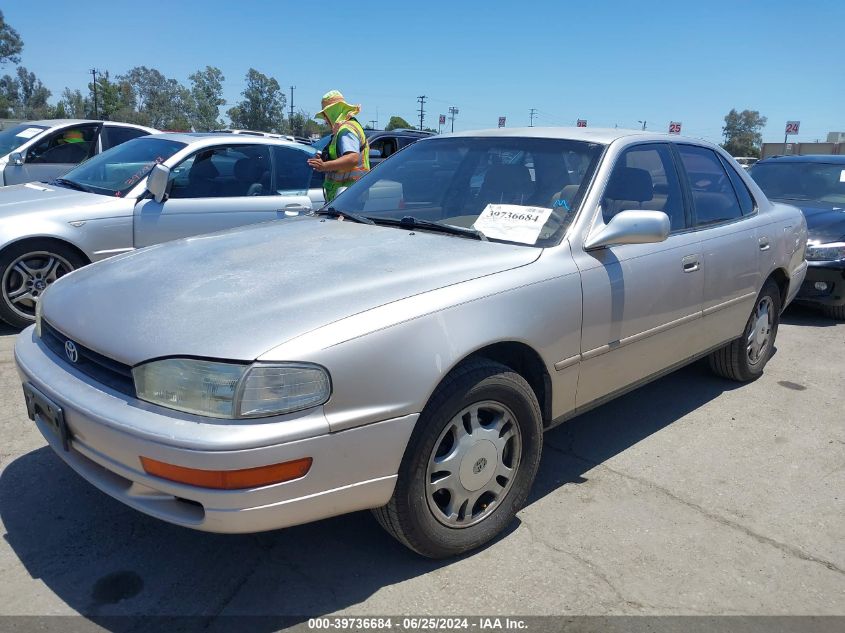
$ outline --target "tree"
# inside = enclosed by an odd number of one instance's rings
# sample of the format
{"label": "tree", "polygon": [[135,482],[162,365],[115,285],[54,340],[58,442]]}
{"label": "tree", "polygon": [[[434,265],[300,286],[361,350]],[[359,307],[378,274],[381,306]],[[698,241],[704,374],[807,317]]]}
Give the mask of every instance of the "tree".
{"label": "tree", "polygon": [[188,115],[193,109],[193,99],[190,91],[174,79],[168,79],[158,70],[140,66],[131,69],[125,74],[118,77],[117,91],[121,92],[124,104],[129,106],[129,112],[123,113],[122,120],[128,120],[160,129],[170,129],[185,130],[190,129],[191,125]]}
{"label": "tree", "polygon": [[733,109],[724,117],[725,125],[722,130],[726,141],[721,146],[733,156],[744,156],[759,157],[762,140],[762,128],[767,124],[767,118],[755,110],[744,110],[740,113]]}
{"label": "tree", "polygon": [[269,77],[250,67],[246,77],[247,86],[242,93],[243,100],[226,112],[231,119],[232,127],[260,131],[279,132],[284,129],[284,119],[283,114],[286,103],[286,98],[275,78]]}
{"label": "tree", "polygon": [[0,64],[10,63],[18,63],[20,60],[20,54],[23,48],[23,42],[16,30],[6,23],[2,11],[0,11]]}
{"label": "tree", "polygon": [[[57,107],[57,118],[88,118],[93,117],[93,105],[89,99],[84,98],[80,90],[71,91],[70,87],[65,89],[62,94],[62,97],[58,103]],[[59,117],[58,110],[60,106],[64,114]]]}
{"label": "tree", "polygon": [[210,66],[206,66],[205,70],[200,70],[190,75],[192,104],[191,120],[196,131],[208,131],[221,128],[225,125],[219,118],[219,108],[226,103],[222,96],[222,83],[225,79],[220,69]]}
{"label": "tree", "polygon": [[396,129],[409,129],[413,127],[413,126],[401,117],[397,116],[391,116],[387,125],[384,129],[388,131]]}
{"label": "tree", "polygon": [[52,94],[35,75],[24,67],[20,65],[17,69],[15,78],[7,74],[0,79],[0,114],[7,118],[34,119],[54,116],[53,108],[46,102]]}

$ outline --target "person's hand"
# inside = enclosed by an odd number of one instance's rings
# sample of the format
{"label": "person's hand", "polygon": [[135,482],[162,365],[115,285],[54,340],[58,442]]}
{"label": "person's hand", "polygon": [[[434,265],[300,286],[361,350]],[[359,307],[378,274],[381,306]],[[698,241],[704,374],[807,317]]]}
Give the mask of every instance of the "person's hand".
{"label": "person's hand", "polygon": [[321,172],[326,171],[326,165],[320,156],[315,156],[307,160],[308,165],[312,167],[315,171]]}

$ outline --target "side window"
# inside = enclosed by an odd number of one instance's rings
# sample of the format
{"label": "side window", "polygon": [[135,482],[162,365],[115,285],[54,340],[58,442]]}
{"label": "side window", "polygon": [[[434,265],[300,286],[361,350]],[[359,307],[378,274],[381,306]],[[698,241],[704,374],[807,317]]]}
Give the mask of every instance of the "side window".
{"label": "side window", "polygon": [[741,211],[743,215],[749,215],[753,213],[756,205],[745,183],[733,167],[720,156],[723,165],[729,176],[740,204]]}
{"label": "side window", "polygon": [[74,127],[65,128],[50,135],[28,149],[25,162],[37,164],[77,164],[93,155],[96,149],[99,125],[82,125]]}
{"label": "side window", "polygon": [[104,151],[132,139],[150,134],[143,130],[135,128],[104,125],[101,136],[103,152]]}
{"label": "side window", "polygon": [[[289,194],[294,192],[303,193],[309,188],[313,173],[317,173],[306,163],[311,153],[290,147],[280,146],[272,146],[276,177],[275,193],[282,194]],[[322,187],[322,183],[318,186]]]}
{"label": "side window", "polygon": [[696,222],[696,226],[705,226],[732,220],[742,216],[740,205],[729,177],[717,155],[712,150],[702,147],[680,144],[677,148],[687,175],[693,199]]}
{"label": "side window", "polygon": [[253,196],[271,195],[271,164],[268,147],[263,145],[247,145],[237,144],[203,149],[184,160],[171,170],[170,199]]}
{"label": "side window", "polygon": [[381,153],[381,158],[386,158],[397,151],[397,139],[392,137],[382,137],[370,143],[371,151],[375,149]]}
{"label": "side window", "polygon": [[608,223],[616,214],[624,210],[653,210],[665,212],[670,220],[671,231],[677,231],[689,228],[680,183],[670,148],[667,144],[650,144],[635,146],[625,151],[617,161],[609,179],[602,200],[603,222]]}

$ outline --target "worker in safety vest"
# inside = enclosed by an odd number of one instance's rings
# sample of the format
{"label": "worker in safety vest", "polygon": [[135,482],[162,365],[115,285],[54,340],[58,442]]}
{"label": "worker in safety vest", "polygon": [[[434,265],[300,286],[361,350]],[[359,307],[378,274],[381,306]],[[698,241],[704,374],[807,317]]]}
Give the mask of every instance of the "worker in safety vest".
{"label": "worker in safety vest", "polygon": [[69,130],[64,132],[62,136],[59,140],[59,144],[63,144],[80,143],[84,142],[84,138],[82,132],[78,130]]}
{"label": "worker in safety vest", "polygon": [[330,202],[337,196],[341,189],[350,186],[369,171],[369,146],[362,127],[354,116],[360,112],[360,105],[354,106],[346,103],[342,94],[335,89],[324,95],[322,99],[322,110],[314,117],[324,119],[332,130],[332,136],[328,145],[321,155],[315,156],[307,161],[313,169],[325,173],[324,192],[326,202]]}

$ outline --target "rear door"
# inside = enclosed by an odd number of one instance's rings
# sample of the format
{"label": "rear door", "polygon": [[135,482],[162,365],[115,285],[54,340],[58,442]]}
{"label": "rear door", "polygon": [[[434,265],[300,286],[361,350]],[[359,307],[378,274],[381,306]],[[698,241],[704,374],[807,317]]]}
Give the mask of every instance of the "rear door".
{"label": "rear door", "polygon": [[62,128],[47,135],[26,149],[23,156],[24,165],[8,165],[4,171],[5,185],[17,184],[36,181],[49,181],[64,174],[81,162],[92,156],[97,152],[98,139],[101,123],[76,125]]}
{"label": "rear door", "polygon": [[133,127],[121,126],[105,123],[101,132],[101,147],[100,151],[104,151],[121,144],[129,140],[151,134],[145,130]]}
{"label": "rear door", "polygon": [[311,210],[311,202],[304,190],[294,195],[279,195],[275,189],[271,145],[257,144],[223,144],[204,148],[193,153],[172,169],[168,196],[161,204],[152,199],[144,199],[136,206],[134,225],[135,247],[141,247],[176,239],[285,217]]}
{"label": "rear door", "polygon": [[769,249],[769,236],[760,222],[753,199],[739,175],[712,149],[695,145],[677,144],[676,149],[688,184],[693,206],[695,228],[702,244],[704,277],[703,326],[706,347],[714,346],[739,336],[742,332],[762,283],[760,265],[760,253]]}

